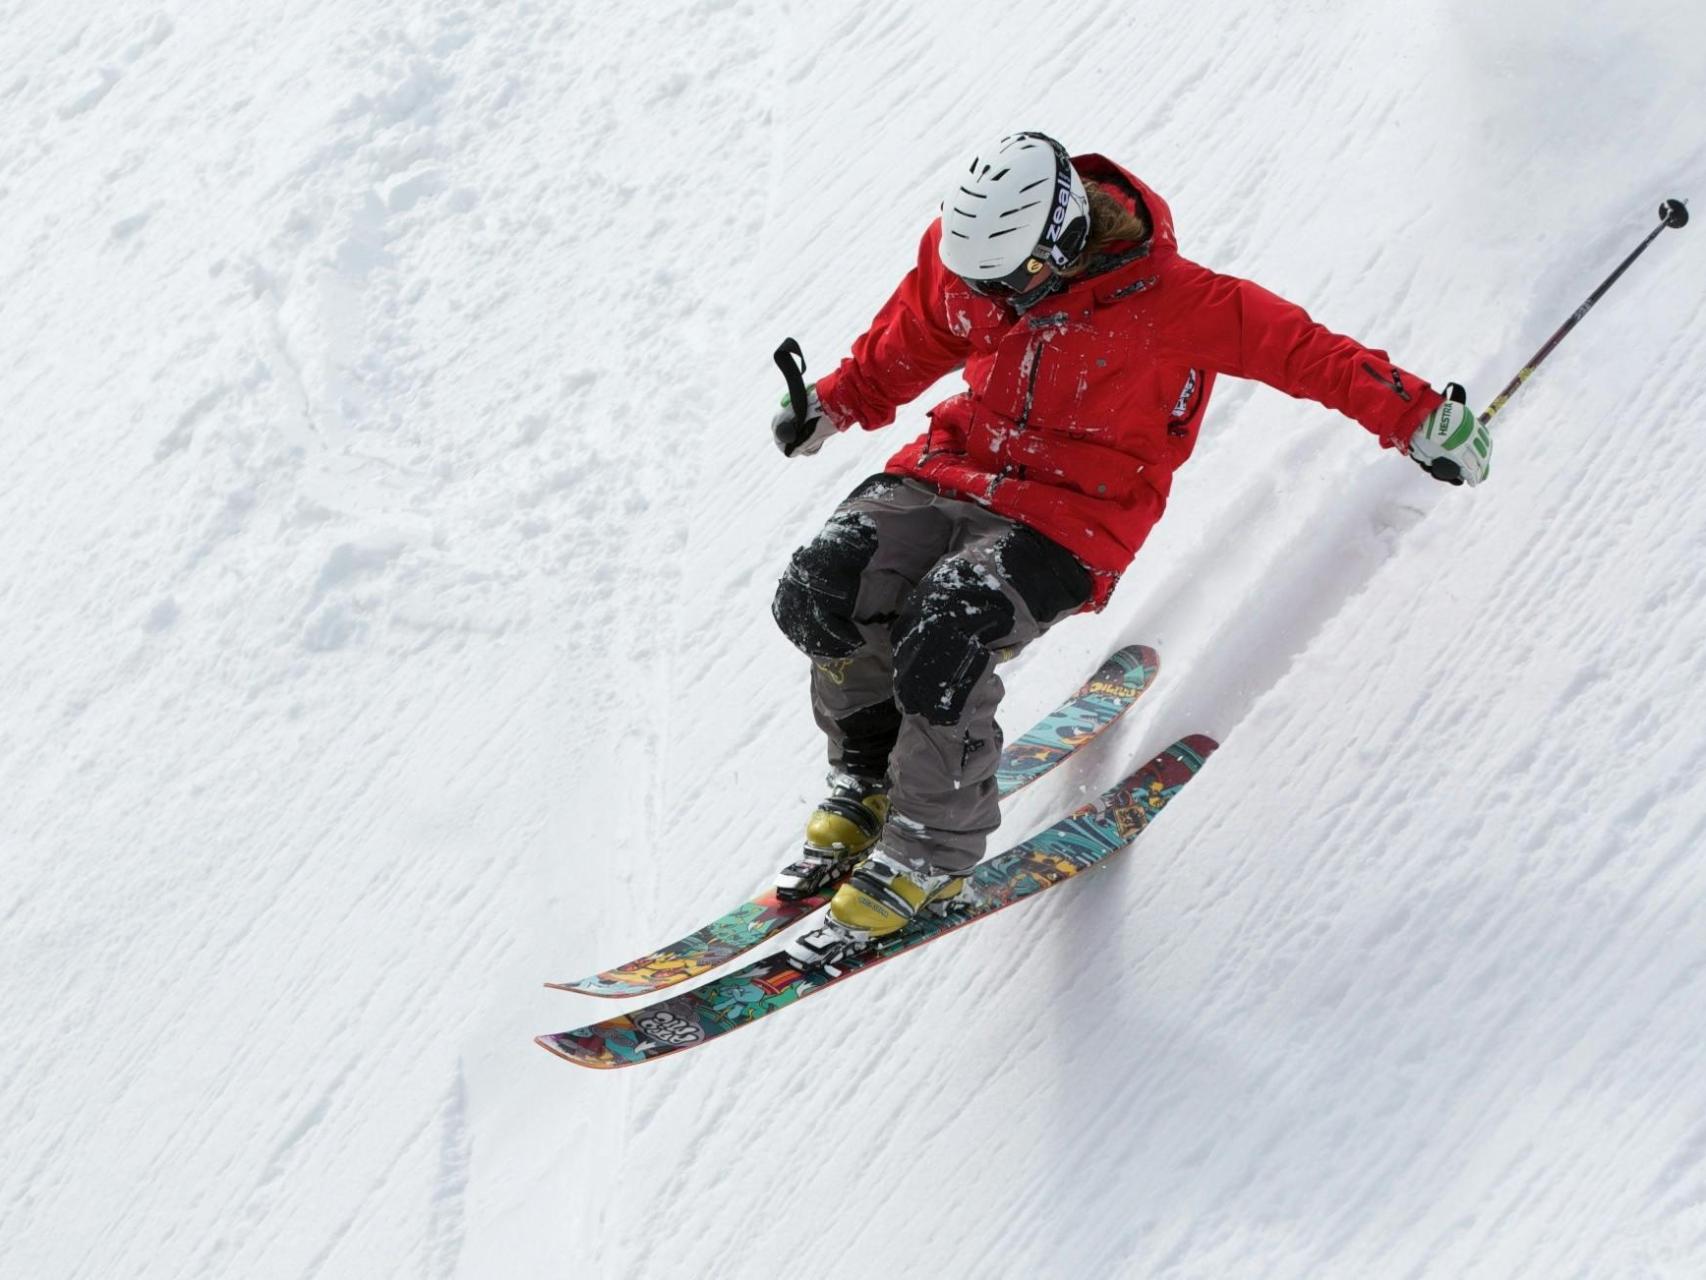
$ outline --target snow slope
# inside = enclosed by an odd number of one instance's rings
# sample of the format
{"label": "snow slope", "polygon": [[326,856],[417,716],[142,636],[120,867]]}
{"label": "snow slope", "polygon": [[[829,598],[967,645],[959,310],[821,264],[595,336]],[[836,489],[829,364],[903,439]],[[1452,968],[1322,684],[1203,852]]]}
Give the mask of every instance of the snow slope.
{"label": "snow slope", "polygon": [[0,64],[0,645],[0,951],[1,1275],[23,1277],[722,1276],[1696,1276],[1706,1273],[1706,867],[1706,463],[1696,379],[1706,356],[1706,239],[1668,231],[1500,419],[1493,482],[1448,492],[1319,407],[1226,382],[1168,515],[1105,614],[1068,623],[1012,667],[1009,725],[1027,721],[1125,639],[1162,647],[1162,681],[1128,725],[1010,811],[1013,839],[1184,731],[1222,735],[1224,750],[1133,851],[1101,873],[700,1053],[615,1076],[574,1071],[528,1041],[611,1010],[541,989],[676,935],[764,882],[820,786],[801,661],[772,630],[767,598],[787,554],[921,419],[785,464],[767,443],[775,341],[795,333],[817,370],[837,359],[907,265],[948,163],[993,133],[1034,126],[1128,162],[1170,198],[1189,255],[1260,281],[1484,401],[1650,225],[1659,199],[1706,189],[1706,15],[1685,0],[1154,6],[871,5],[206,2],[84,8],[18,0]]}

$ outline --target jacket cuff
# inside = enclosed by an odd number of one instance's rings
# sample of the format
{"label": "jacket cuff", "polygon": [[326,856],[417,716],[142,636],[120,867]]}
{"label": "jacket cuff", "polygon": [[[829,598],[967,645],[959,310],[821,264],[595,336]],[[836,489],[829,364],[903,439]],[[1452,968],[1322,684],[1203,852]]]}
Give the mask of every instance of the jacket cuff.
{"label": "jacket cuff", "polygon": [[841,372],[838,368],[818,379],[815,386],[820,407],[831,425],[838,432],[847,430],[858,422],[858,415],[838,394],[842,381]]}
{"label": "jacket cuff", "polygon": [[1380,433],[1382,447],[1395,449],[1405,456],[1409,456],[1411,441],[1416,431],[1431,412],[1445,401],[1443,395],[1426,384],[1416,397],[1416,401],[1387,433]]}

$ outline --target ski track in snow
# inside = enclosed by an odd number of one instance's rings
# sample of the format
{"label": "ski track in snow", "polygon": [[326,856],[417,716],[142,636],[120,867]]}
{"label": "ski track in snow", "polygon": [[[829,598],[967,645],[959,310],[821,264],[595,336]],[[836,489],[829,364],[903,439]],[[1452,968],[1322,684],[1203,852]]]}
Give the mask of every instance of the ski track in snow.
{"label": "ski track in snow", "polygon": [[613,1010],[539,989],[679,935],[765,883],[822,786],[802,661],[772,629],[768,599],[789,551],[920,425],[925,398],[892,429],[783,464],[763,433],[780,385],[768,353],[789,333],[827,370],[906,268],[948,165],[990,133],[1037,126],[1138,168],[1173,204],[1187,254],[1264,282],[1411,366],[1488,398],[1646,228],[1660,197],[1700,192],[1706,152],[1686,105],[1706,98],[1706,22],[1681,0],[1288,9],[1232,2],[1143,18],[989,5],[978,21],[898,1],[819,9],[712,0],[588,13],[543,5],[161,5],[89,14],[15,4],[0,79],[0,340],[8,354],[0,453],[0,633],[13,660],[0,685],[0,956],[9,985],[1,1076],[0,1275],[37,1277],[941,1275],[1688,1277],[1706,1272],[1706,880],[1696,856],[1706,832],[1706,474],[1693,381],[1706,356],[1698,232],[1666,233],[1501,416],[1492,483],[1448,492],[1320,408],[1225,380],[1163,522],[1105,614],[1071,621],[1007,668],[1009,728],[1027,723],[1123,641],[1161,648],[1161,681],[1120,729],[1011,806],[1000,842],[1016,841],[1186,731],[1223,736],[1222,752],[1133,849],[1078,883],[685,1059],[609,1076],[573,1071],[528,1041]]}

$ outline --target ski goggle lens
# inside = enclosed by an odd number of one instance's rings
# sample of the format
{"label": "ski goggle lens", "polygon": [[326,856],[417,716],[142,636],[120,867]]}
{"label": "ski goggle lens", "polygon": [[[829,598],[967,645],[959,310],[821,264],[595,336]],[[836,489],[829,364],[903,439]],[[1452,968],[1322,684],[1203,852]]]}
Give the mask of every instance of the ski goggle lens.
{"label": "ski goggle lens", "polygon": [[1048,264],[1045,258],[1033,255],[1017,268],[1002,277],[990,279],[975,279],[961,276],[962,281],[975,292],[987,297],[1000,298],[1014,296],[1028,291]]}

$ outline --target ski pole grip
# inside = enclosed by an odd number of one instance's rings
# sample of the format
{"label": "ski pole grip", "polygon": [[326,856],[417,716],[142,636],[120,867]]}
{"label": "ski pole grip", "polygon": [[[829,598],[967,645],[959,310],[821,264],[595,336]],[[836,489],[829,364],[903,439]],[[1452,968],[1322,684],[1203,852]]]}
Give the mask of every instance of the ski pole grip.
{"label": "ski pole grip", "polygon": [[786,455],[790,456],[807,435],[806,413],[810,398],[803,376],[806,364],[801,348],[796,339],[789,337],[782,342],[774,353],[774,360],[786,380],[794,416],[794,422],[777,428],[777,435]]}

